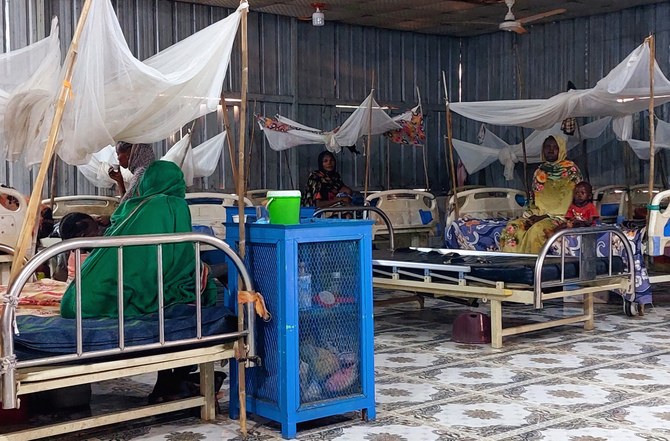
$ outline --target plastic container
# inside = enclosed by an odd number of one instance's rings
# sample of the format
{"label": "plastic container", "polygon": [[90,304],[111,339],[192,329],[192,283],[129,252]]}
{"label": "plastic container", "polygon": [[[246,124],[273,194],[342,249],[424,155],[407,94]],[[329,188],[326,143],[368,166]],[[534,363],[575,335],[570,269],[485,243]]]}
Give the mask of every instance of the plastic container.
{"label": "plastic container", "polygon": [[298,299],[299,309],[308,309],[312,307],[312,292],[311,275],[307,272],[305,263],[301,262],[299,265],[298,280]]}
{"label": "plastic container", "polygon": [[291,190],[289,191],[269,191],[267,194],[268,201],[266,207],[269,213],[270,220],[270,224],[279,224],[288,225],[299,224],[300,218],[300,205],[301,193],[297,190]]}
{"label": "plastic container", "polygon": [[452,341],[460,343],[475,344],[486,344],[491,342],[491,321],[489,316],[480,312],[467,311],[457,316],[453,323],[452,336]]}

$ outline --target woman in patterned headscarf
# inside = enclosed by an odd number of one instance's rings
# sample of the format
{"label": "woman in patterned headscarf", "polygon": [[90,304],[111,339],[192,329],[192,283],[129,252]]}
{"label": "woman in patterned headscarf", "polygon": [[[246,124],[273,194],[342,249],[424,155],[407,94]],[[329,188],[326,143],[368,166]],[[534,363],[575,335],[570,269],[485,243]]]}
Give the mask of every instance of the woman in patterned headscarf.
{"label": "woman in patterned headscarf", "polygon": [[128,169],[133,175],[127,190],[121,172],[111,167],[108,173],[110,177],[116,182],[121,196],[121,203],[129,198],[137,195],[137,187],[146,168],[157,159],[151,146],[147,144],[133,144],[125,142],[119,142],[116,146],[116,152],[120,166]]}
{"label": "woman in patterned headscarf", "polygon": [[343,183],[339,174],[336,170],[336,160],[334,154],[328,151],[322,151],[318,157],[318,162],[319,168],[310,174],[308,180],[306,189],[302,199],[302,206],[313,206],[317,208],[322,208],[340,205],[350,205],[352,200],[352,190]]}
{"label": "woman in patterned headscarf", "polygon": [[559,136],[549,136],[544,141],[542,151],[542,158],[543,162],[534,173],[531,190],[529,207],[521,218],[509,222],[500,235],[500,247],[503,252],[538,253],[546,241],[563,222],[566,213],[572,201],[574,186],[582,180],[581,172],[575,163],[566,159],[567,153],[567,147],[566,140]]}

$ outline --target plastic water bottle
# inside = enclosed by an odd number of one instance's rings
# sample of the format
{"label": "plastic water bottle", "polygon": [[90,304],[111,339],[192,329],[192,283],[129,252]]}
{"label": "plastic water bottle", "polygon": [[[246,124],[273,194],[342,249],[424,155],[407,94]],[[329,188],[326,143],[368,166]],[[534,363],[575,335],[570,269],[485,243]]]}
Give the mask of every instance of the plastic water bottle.
{"label": "plastic water bottle", "polygon": [[308,273],[304,262],[299,263],[298,282],[298,301],[299,309],[307,309],[312,307],[312,297],[311,274]]}

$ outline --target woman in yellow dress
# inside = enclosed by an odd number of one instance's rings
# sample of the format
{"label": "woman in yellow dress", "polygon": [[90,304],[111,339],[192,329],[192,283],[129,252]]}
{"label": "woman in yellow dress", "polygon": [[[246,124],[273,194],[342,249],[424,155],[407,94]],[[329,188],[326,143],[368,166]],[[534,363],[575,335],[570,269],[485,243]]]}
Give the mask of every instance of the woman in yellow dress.
{"label": "woman in yellow dress", "polygon": [[542,163],[534,173],[531,190],[529,207],[521,218],[510,221],[503,230],[500,237],[500,247],[503,252],[538,253],[547,240],[564,221],[564,217],[572,201],[574,186],[582,180],[581,172],[575,163],[566,159],[567,153],[567,144],[564,138],[555,135],[545,138],[542,149]]}

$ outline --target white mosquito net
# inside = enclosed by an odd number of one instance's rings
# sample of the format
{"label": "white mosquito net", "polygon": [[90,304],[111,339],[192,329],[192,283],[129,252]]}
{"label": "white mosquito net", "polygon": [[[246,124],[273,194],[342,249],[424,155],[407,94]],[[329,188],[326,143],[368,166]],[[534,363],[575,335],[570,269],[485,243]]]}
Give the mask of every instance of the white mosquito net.
{"label": "white mosquito net", "polygon": [[[480,144],[475,144],[453,139],[453,144],[468,173],[472,174],[486,167],[497,160],[504,165],[504,175],[507,180],[513,180],[514,165],[518,162],[523,160],[523,147],[522,143],[511,145],[501,139],[482,125],[480,133]],[[553,135],[560,135],[567,139],[568,150],[579,144],[582,140],[596,138],[601,135],[609,124],[612,118],[606,117],[580,127],[578,132],[571,136],[567,136],[562,133],[559,123],[547,130],[535,130],[525,139],[527,159],[528,163],[537,163],[541,161],[542,144],[547,137]]]}
{"label": "white mosquito net", "polygon": [[62,144],[58,154],[68,164],[86,164],[92,155],[106,145],[121,141],[136,143],[150,143],[165,139],[189,121],[216,110],[220,97],[242,11],[249,6],[243,2],[233,14],[177,43],[142,62],[132,55],[120,28],[116,15],[109,0],[94,1],[82,34],[72,81],[72,97],[67,106],[62,125]]}
{"label": "white mosquito net", "polygon": [[226,139],[226,131],[200,144],[196,147],[192,149],[191,142],[191,137],[189,133],[172,146],[168,152],[160,159],[171,161],[178,165],[183,170],[185,181],[187,186],[193,185],[194,179],[211,176],[214,172],[219,162],[220,158]]}
{"label": "white mosquito net", "polygon": [[[226,139],[226,131],[202,143],[195,148],[191,148],[191,137],[189,133],[172,146],[161,159],[173,162],[179,166],[183,172],[187,186],[193,185],[194,179],[211,176],[217,167]],[[106,189],[113,187],[115,183],[108,175],[110,167],[119,165],[118,160],[114,146],[109,145],[98,152],[94,153],[88,163],[77,167],[84,177],[96,187]],[[131,181],[132,174],[128,169],[120,167],[126,185]]]}
{"label": "white mosquito net", "polygon": [[[119,166],[115,146],[109,145],[99,151],[93,154],[89,162],[83,165],[77,166],[77,168],[88,181],[98,188],[107,189],[111,188],[115,185],[115,181],[109,177],[109,169],[113,166]],[[119,167],[127,187],[128,188],[133,175],[127,168]]]}
{"label": "white mosquito net", "polygon": [[45,116],[52,104],[54,95],[59,83],[60,60],[61,56],[58,32],[58,22],[55,17],[52,21],[50,35],[46,38],[20,49],[0,54],[0,160],[16,161],[25,151],[40,154],[43,148],[40,141],[48,136],[49,124],[43,124]]}
{"label": "white mosquito net", "polygon": [[[670,123],[658,119],[655,128],[655,149],[670,149]],[[650,142],[641,140],[628,139],[627,142],[639,159],[646,160],[650,160]]]}
{"label": "white mosquito net", "polygon": [[[598,82],[594,88],[583,90],[571,90],[546,99],[518,100],[475,102],[451,103],[449,109],[468,118],[491,124],[521,126],[536,129],[547,129],[569,117],[580,117],[603,116],[624,117],[648,108],[650,98],[649,77],[650,49],[646,42],[628,55],[623,61]],[[654,67],[654,84],[655,106],[670,102],[670,83],[655,62]]]}
{"label": "white mosquito net", "polygon": [[357,140],[364,135],[377,135],[392,130],[401,128],[400,124],[394,121],[379,105],[374,99],[371,93],[347,119],[340,127],[328,132],[306,126],[279,115],[275,119],[259,117],[258,123],[272,149],[278,151],[284,150],[301,145],[314,144],[324,145],[330,152],[338,153],[343,147],[355,145]]}

